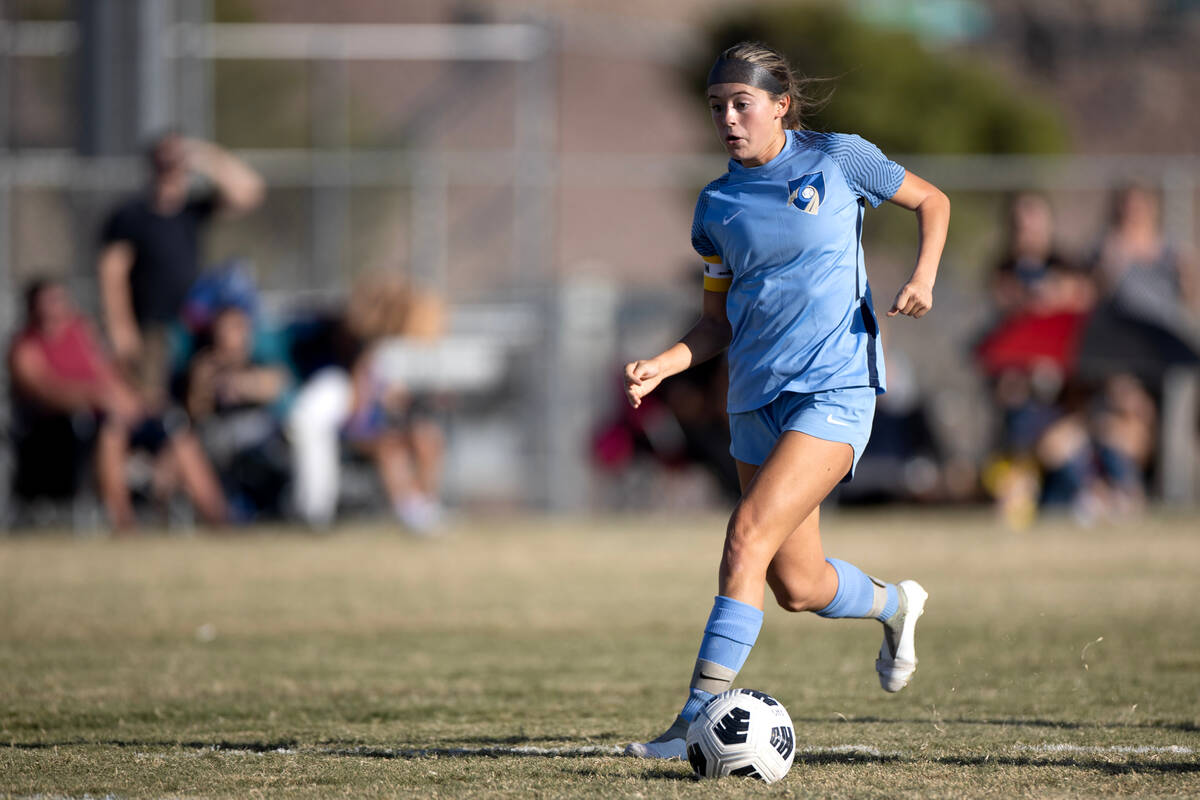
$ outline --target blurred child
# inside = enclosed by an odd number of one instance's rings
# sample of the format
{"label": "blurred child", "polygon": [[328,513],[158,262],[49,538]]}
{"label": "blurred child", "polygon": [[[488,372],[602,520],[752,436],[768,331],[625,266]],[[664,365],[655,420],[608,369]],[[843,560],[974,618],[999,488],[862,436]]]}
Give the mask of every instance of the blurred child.
{"label": "blurred child", "polygon": [[372,275],[356,282],[342,315],[329,322],[327,363],[307,380],[300,391],[288,419],[288,434],[294,453],[294,499],[297,512],[310,524],[328,525],[336,510],[339,482],[340,442],[372,459],[397,518],[411,532],[425,534],[435,532],[441,520],[440,481],[444,447],[441,430],[432,417],[427,400],[395,382],[382,380],[373,368],[374,346],[389,338],[406,337],[429,342],[439,337],[443,328],[443,309],[439,299],[412,289],[405,280],[392,276]]}
{"label": "blurred child", "polygon": [[217,312],[210,325],[211,344],[195,354],[188,371],[187,408],[224,483],[237,516],[244,519],[278,512],[280,496],[288,475],[288,455],[282,438],[279,415],[290,388],[290,374],[282,364],[257,363],[253,358],[254,346],[253,322],[248,312],[237,306],[226,306]]}

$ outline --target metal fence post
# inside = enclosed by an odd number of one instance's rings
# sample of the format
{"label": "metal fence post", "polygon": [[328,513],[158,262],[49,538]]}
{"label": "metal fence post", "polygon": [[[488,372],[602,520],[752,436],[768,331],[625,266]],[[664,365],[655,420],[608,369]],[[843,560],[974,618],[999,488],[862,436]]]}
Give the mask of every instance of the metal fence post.
{"label": "metal fence post", "polygon": [[417,155],[411,171],[410,208],[411,231],[409,253],[409,274],[432,291],[445,292],[447,284],[449,213],[448,182],[442,156],[426,148]]}
{"label": "metal fence post", "polygon": [[[537,56],[517,65],[513,215],[513,274],[521,289],[537,298],[534,302],[544,309],[537,362],[554,366],[560,331],[558,327],[557,266],[555,262],[555,198],[557,191],[557,50],[549,27],[543,27],[543,44]],[[533,507],[552,508],[562,505],[556,494],[562,482],[558,476],[570,468],[560,447],[556,447],[552,419],[565,401],[563,379],[552,368],[534,372],[533,395],[523,422],[529,447],[531,479],[528,500]]]}
{"label": "metal fence post", "polygon": [[136,85],[137,127],[136,136],[140,143],[176,122],[177,114],[173,106],[173,59],[167,58],[167,37],[171,28],[172,6],[159,0],[139,0],[137,11],[137,76]]}
{"label": "metal fence post", "polygon": [[312,145],[318,156],[318,178],[313,188],[311,212],[312,248],[308,286],[332,289],[337,277],[345,272],[347,229],[350,224],[346,165],[349,119],[349,90],[345,59],[311,61],[312,80],[310,95],[310,126]]}

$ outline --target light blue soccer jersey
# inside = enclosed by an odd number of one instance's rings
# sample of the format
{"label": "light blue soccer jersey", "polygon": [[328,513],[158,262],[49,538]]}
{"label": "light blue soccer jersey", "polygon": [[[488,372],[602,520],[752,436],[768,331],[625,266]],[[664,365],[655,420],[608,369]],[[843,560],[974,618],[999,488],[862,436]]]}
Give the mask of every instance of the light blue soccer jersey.
{"label": "light blue soccer jersey", "polygon": [[875,207],[896,193],[904,179],[905,169],[885,157],[877,147],[856,135],[791,130],[781,153],[764,165],[748,168],[731,159],[728,172],[702,190],[694,213],[692,244],[706,262],[705,287],[727,293],[727,311],[733,333],[729,351],[729,413],[742,413],[767,405],[783,391],[810,392],[867,385],[882,393],[885,387],[883,356],[863,260],[861,232],[866,201]]}

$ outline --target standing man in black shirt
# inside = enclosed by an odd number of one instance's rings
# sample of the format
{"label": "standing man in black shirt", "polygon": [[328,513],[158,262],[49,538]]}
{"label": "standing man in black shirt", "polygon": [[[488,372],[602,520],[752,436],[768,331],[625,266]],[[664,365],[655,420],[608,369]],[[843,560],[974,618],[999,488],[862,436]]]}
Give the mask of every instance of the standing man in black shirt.
{"label": "standing man in black shirt", "polygon": [[[148,153],[152,178],[147,191],[122,203],[109,217],[102,231],[99,270],[101,297],[109,342],[119,363],[153,407],[165,401],[168,376],[167,326],[176,318],[201,267],[200,236],[214,213],[239,215],[255,209],[264,197],[264,182],[252,168],[217,145],[169,133],[155,141]],[[202,194],[189,194],[192,174],[206,178],[211,187]]]}

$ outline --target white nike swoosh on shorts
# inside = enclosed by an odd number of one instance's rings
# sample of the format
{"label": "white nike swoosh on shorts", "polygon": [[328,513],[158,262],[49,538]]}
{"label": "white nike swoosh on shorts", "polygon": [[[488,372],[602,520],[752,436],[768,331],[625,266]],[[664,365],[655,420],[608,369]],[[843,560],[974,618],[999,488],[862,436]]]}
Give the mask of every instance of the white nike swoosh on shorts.
{"label": "white nike swoosh on shorts", "polygon": [[831,413],[827,415],[826,420],[827,423],[837,426],[844,426],[849,427],[851,423],[834,419]]}

